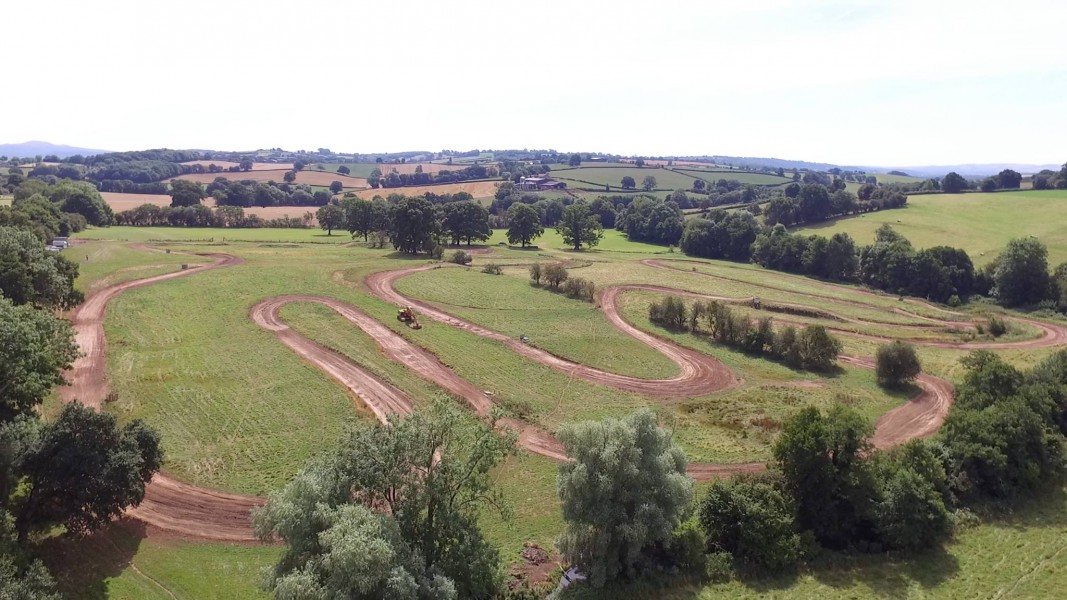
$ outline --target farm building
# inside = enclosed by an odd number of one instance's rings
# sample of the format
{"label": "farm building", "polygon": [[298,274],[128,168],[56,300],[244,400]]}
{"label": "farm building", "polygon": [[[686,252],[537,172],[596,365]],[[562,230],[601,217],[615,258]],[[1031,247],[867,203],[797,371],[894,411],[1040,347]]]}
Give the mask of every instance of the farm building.
{"label": "farm building", "polygon": [[522,177],[516,187],[521,190],[526,191],[549,190],[561,190],[566,188],[566,184],[549,178],[537,177]]}

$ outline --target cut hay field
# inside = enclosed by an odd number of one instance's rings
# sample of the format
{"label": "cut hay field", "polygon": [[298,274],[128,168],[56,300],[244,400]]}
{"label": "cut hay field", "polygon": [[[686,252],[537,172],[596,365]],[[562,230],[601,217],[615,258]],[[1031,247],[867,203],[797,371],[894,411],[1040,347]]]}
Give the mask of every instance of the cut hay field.
{"label": "cut hay field", "polygon": [[860,244],[872,244],[875,230],[883,224],[889,224],[920,248],[945,244],[966,249],[975,265],[982,265],[994,259],[1011,238],[1035,236],[1048,247],[1050,268],[1067,260],[1067,190],[987,193],[910,195],[907,208],[865,214],[797,228],[801,232],[828,235],[838,232],[847,232]]}
{"label": "cut hay field", "polygon": [[423,186],[414,186],[391,188],[365,189],[354,191],[357,196],[364,199],[371,199],[375,196],[386,197],[390,194],[395,193],[411,196],[421,195],[430,192],[436,194],[454,194],[460,192],[470,193],[474,198],[486,198],[493,197],[500,182],[496,180],[481,180],[475,181]]}
{"label": "cut hay field", "polygon": [[[241,166],[239,162],[219,160],[198,160],[180,163],[186,165],[200,165],[206,168],[213,164],[224,169]],[[251,171],[266,170],[288,170],[292,168],[292,163],[276,163],[254,162]]]}
{"label": "cut hay field", "polygon": [[[177,179],[183,179],[208,184],[220,177],[228,180],[237,181],[251,180],[262,183],[270,182],[283,183],[285,173],[290,169],[277,169],[275,170],[256,170],[245,172],[204,173],[181,175],[163,181],[167,182]],[[341,181],[345,189],[363,189],[368,185],[365,178],[347,176],[330,172],[305,169],[297,173],[295,183],[327,187],[334,181]]]}
{"label": "cut hay field", "polygon": [[[101,196],[114,212],[120,212],[133,209],[144,204],[151,204],[157,206],[171,206],[171,197],[167,195],[155,194],[135,194],[108,192],[101,192]],[[309,212],[314,213],[317,207],[287,206],[276,206],[274,207],[243,207],[244,213],[248,215],[254,215],[264,219],[270,219],[286,217],[298,218]],[[215,199],[210,197],[203,201],[204,206],[215,208]]]}
{"label": "cut hay field", "polygon": [[[161,431],[166,457],[165,472],[179,479],[233,491],[262,493],[282,486],[307,457],[330,446],[346,420],[369,417],[339,384],[306,362],[248,319],[249,308],[263,298],[279,294],[316,294],[349,302],[438,357],[479,389],[490,391],[503,407],[553,431],[567,421],[624,415],[639,407],[654,407],[674,428],[676,438],[694,460],[734,462],[767,458],[779,423],[805,405],[826,406],[845,401],[872,418],[904,400],[875,387],[871,371],[847,368],[831,376],[805,373],[709,343],[699,337],[668,332],[648,322],[647,308],[655,293],[628,293],[622,296],[621,315],[636,327],[716,357],[743,381],[735,390],[668,402],[593,384],[523,358],[498,343],[426,318],[422,330],[412,332],[395,321],[395,307],[370,295],[362,283],[370,273],[426,263],[425,257],[409,258],[351,243],[348,236],[305,230],[240,230],[115,227],[89,230],[77,236],[93,240],[74,249],[92,254],[78,286],[138,272],[171,269],[177,256],[145,252],[103,240],[194,240],[174,250],[224,252],[239,256],[247,262],[124,292],[111,303],[105,322],[109,350],[108,375],[119,399],[106,408],[124,420],[142,418]],[[524,251],[491,246],[491,255],[478,255],[471,271],[455,267],[419,272],[398,280],[399,291],[511,336],[528,335],[536,346],[617,372],[649,376],[667,374],[677,367],[610,327],[595,306],[529,286],[525,262],[574,258],[573,274],[599,284],[647,283],[739,298],[750,295],[835,309],[850,316],[910,324],[914,318],[894,312],[899,300],[730,263],[700,261],[683,270],[655,269],[639,260],[681,258],[658,246],[630,242],[609,230],[600,250],[578,254],[555,249],[563,244],[553,232],[541,239],[541,249]],[[259,597],[254,574],[277,558],[277,548],[187,542],[135,531],[98,538],[73,556],[57,551],[50,559],[74,597]],[[561,528],[553,462],[529,455],[513,458],[493,475],[516,512],[510,524],[485,516],[482,526],[508,562],[527,540],[552,548]],[[442,393],[438,387],[384,356],[374,341],[336,313],[317,304],[293,303],[282,309],[281,318],[296,331],[345,356],[393,384],[422,405]],[[867,580],[897,574],[908,591],[920,582],[925,593],[945,587],[967,597],[1000,587],[981,588],[981,578],[953,587],[953,578],[919,579],[915,565],[903,575],[879,564],[851,564],[832,575],[772,583],[773,588],[729,584],[720,590],[737,595],[796,588],[815,596],[827,585],[860,593],[872,584]],[[1047,591],[1048,579],[1062,574],[1062,567],[1045,562],[1063,531],[1062,521],[1043,529],[1029,521],[1014,520],[1010,533],[1019,570],[1040,567],[1017,590]],[[962,567],[943,571],[963,578],[998,559],[967,539],[972,530],[987,540],[1003,533],[985,525],[965,532],[949,552]],[[501,277],[479,272],[486,262],[509,265]],[[700,588],[658,591],[669,597],[699,597]],[[827,297],[867,302],[866,306],[834,305]],[[940,571],[946,564],[929,560],[927,568]],[[946,363],[963,353],[943,350]],[[846,577],[865,568],[870,576]]]}
{"label": "cut hay field", "polygon": [[0,195],[0,206],[10,206],[13,201],[13,196],[4,196]]}

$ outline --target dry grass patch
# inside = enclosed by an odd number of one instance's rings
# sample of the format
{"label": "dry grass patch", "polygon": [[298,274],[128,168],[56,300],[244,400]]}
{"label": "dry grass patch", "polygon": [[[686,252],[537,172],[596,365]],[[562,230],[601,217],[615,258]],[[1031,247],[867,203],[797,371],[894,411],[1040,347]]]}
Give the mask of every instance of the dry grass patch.
{"label": "dry grass patch", "polygon": [[490,197],[494,195],[499,182],[495,181],[477,181],[425,186],[414,186],[395,188],[368,189],[357,191],[356,195],[364,199],[370,199],[377,195],[385,197],[393,193],[399,193],[408,196],[416,196],[430,192],[436,194],[454,194],[460,192],[467,192],[476,198]]}

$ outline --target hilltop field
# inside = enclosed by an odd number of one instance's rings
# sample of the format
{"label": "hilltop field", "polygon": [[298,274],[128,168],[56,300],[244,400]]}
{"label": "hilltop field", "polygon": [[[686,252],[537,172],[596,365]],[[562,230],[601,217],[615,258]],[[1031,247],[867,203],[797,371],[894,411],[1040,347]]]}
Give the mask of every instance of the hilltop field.
{"label": "hilltop field", "polygon": [[[952,324],[985,319],[996,306],[969,306],[954,316],[928,304],[730,262],[686,259],[661,246],[633,242],[611,230],[596,250],[572,252],[550,231],[530,250],[510,248],[498,230],[467,268],[397,254],[317,230],[152,228],[111,227],[87,229],[67,255],[82,266],[77,286],[88,295],[128,282],[191,268],[183,275],[122,292],[109,303],[103,325],[108,342],[106,374],[116,398],[106,406],[123,421],[141,418],[160,431],[166,455],[163,473],[195,494],[204,489],[258,497],[280,488],[309,457],[333,445],[348,420],[374,418],[352,381],[337,377],[284,345],[269,324],[276,322],[336,356],[345,369],[357,368],[394,387],[416,407],[448,395],[465,408],[474,399],[457,395],[442,376],[428,376],[382,350],[383,335],[438,358],[446,370],[527,426],[550,434],[566,422],[624,415],[646,406],[671,426],[694,469],[722,472],[765,461],[782,422],[805,406],[849,405],[878,425],[887,441],[932,433],[942,389],[958,379],[973,336]],[[1064,576],[1063,536],[1067,531],[1067,495],[1055,493],[1026,501],[1012,515],[994,515],[961,530],[945,551],[904,560],[831,557],[797,576],[722,584],[610,590],[610,597],[683,598],[796,594],[809,597],[1038,597],[1052,594]],[[130,518],[78,545],[59,537],[46,548],[49,566],[73,598],[257,598],[258,573],[277,559],[280,547],[246,542],[210,542],[196,537],[197,525],[158,519],[157,489],[150,489],[142,522]],[[801,371],[649,322],[649,305],[671,293],[724,300],[749,317],[771,316],[777,324],[822,324],[843,342],[842,354],[854,358],[828,374]],[[509,523],[487,513],[481,525],[507,563],[516,561],[525,541],[553,550],[562,525],[555,481],[557,462],[531,451],[507,461],[493,476],[515,513]],[[998,202],[1041,203],[1065,198],[1025,194],[1013,200],[1006,194],[911,199],[911,207],[825,225],[824,232],[887,219],[921,246],[955,227],[973,227],[975,244]],[[921,386],[888,394],[863,364],[887,338],[915,342],[930,380]],[[558,262],[602,291],[596,303],[582,302],[529,284],[529,264]],[[1032,366],[1055,350],[1035,323],[1019,320],[997,344],[1001,355],[1020,367]],[[959,218],[922,238],[922,225],[961,214],[941,206],[954,200],[988,207],[985,218]],[[716,377],[689,382],[674,355],[721,366]],[[997,231],[1004,240],[1044,220],[1011,211],[1015,219]],[[395,320],[397,303],[414,305],[424,328],[413,332]],[[926,418],[898,428],[886,414],[925,405]],[[1054,255],[1067,257],[1067,240],[1040,234]],[[378,329],[356,326],[348,311],[363,313]],[[261,318],[264,301],[296,295],[275,305]],[[481,272],[490,262],[502,268],[501,276]],[[951,243],[967,247],[967,234],[956,234]],[[762,310],[752,308],[752,297],[762,298]],[[552,366],[559,359],[582,368]]]}
{"label": "hilltop field", "polygon": [[1067,261],[1067,190],[1031,191],[985,193],[911,195],[905,209],[869,213],[801,227],[797,231],[829,235],[839,231],[848,233],[859,243],[871,243],[877,228],[883,224],[889,224],[920,248],[948,245],[965,249],[977,266],[992,260],[1011,238],[1034,236],[1048,247],[1051,267]]}

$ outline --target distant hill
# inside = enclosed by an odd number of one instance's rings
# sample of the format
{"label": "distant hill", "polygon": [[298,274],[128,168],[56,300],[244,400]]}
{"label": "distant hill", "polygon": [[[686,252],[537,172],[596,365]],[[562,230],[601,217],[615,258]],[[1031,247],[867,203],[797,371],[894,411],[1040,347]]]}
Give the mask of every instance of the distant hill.
{"label": "distant hill", "polygon": [[824,171],[837,166],[833,164],[774,158],[768,157],[746,157],[715,155],[703,155],[699,156],[677,156],[659,157],[669,159],[708,162],[712,162],[716,164],[745,168],[755,168],[764,167],[790,169],[807,169],[817,171]]}
{"label": "distant hill", "polygon": [[53,155],[63,158],[79,154],[86,156],[107,153],[109,150],[92,149],[53,144],[41,141],[29,141],[24,143],[10,144],[0,144],[0,156],[25,158],[29,157]]}
{"label": "distant hill", "polygon": [[[1005,169],[1011,169],[1023,174],[1033,174],[1045,169],[1059,171],[1063,165],[1051,164],[1038,165],[1034,164],[1000,163],[990,163],[988,164],[967,164],[932,166],[891,167],[894,169],[905,172],[912,176],[921,177],[941,177],[950,172],[955,172],[965,177],[982,177],[994,175]],[[872,172],[889,170],[888,168],[874,167],[864,167],[865,170]]]}

